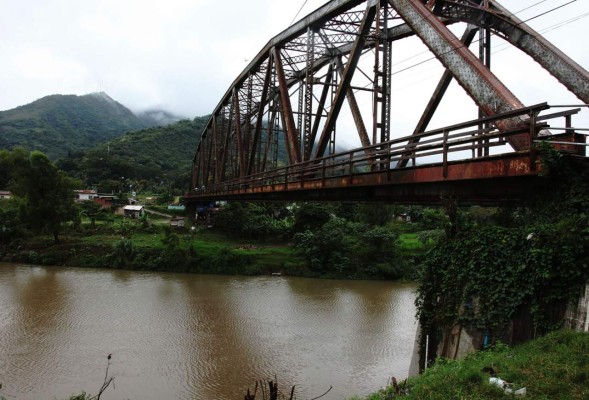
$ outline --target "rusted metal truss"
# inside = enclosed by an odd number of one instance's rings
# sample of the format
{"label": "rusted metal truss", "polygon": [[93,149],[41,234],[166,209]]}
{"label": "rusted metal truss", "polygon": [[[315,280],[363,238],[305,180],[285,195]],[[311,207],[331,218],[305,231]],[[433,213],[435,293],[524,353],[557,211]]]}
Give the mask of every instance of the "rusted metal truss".
{"label": "rusted metal truss", "polygon": [[[479,107],[483,116],[490,117],[500,114],[506,116],[480,126],[478,134],[482,135],[496,128],[500,132],[513,132],[504,138],[517,151],[533,151],[529,127],[535,124],[537,114],[510,112],[526,108],[517,98],[490,70],[490,34],[498,35],[531,56],[583,102],[589,104],[589,73],[494,0],[333,0],[271,39],[232,84],[216,107],[199,140],[193,162],[192,188],[213,187],[282,167],[291,168],[307,163],[317,163],[336,154],[338,123],[345,112],[351,116],[352,125],[343,128],[357,131],[368,168],[373,171],[407,168],[426,129],[451,80],[455,79]],[[399,143],[392,137],[391,104],[391,67],[394,57],[392,43],[416,34],[446,69],[412,136]],[[478,32],[483,32],[481,38],[485,46],[477,56],[468,48]],[[463,38],[457,38],[447,26],[455,23],[467,23]],[[473,157],[489,156],[482,140],[472,148]],[[396,153],[401,155],[391,165],[389,155],[393,140]],[[357,97],[369,92],[369,102],[360,103]]]}

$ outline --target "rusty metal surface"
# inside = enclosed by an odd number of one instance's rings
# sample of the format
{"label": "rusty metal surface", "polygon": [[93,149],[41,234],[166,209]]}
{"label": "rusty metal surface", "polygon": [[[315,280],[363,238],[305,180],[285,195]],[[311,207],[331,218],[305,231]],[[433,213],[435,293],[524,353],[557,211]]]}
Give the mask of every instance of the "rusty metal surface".
{"label": "rusty metal surface", "polygon": [[[389,0],[392,7],[401,15],[404,20],[452,74],[457,81],[466,91],[487,116],[511,110],[518,109],[524,106],[506,86],[467,48],[461,42],[447,27],[436,18],[432,18],[432,13],[418,0]],[[523,150],[529,147],[526,137],[514,137],[510,139],[510,144],[517,150]],[[524,121],[498,121],[503,130],[512,125],[516,125]]]}
{"label": "rusty metal surface", "polygon": [[[198,197],[199,200],[306,200],[384,202],[400,204],[441,204],[444,197],[451,195],[459,200],[461,204],[481,204],[488,205],[522,201],[530,194],[530,190],[536,182],[538,171],[530,171],[527,155],[522,154],[472,162],[459,162],[450,164],[448,178],[442,179],[442,165],[431,165],[408,170],[393,170],[385,172],[380,171],[360,176],[348,177],[335,177],[323,180],[311,180],[304,182],[285,183],[229,191],[225,193]],[[190,202],[190,195],[184,199]]]}
{"label": "rusty metal surface", "polygon": [[354,47],[350,55],[348,62],[345,67],[335,98],[334,103],[329,113],[322,133],[319,140],[314,158],[318,158],[323,157],[331,134],[333,130],[346,94],[349,90],[351,81],[363,51],[366,38],[376,15],[376,11],[375,1],[369,0],[367,5],[360,29],[354,43]]}
{"label": "rusty metal surface", "polygon": [[[552,53],[542,62],[545,68],[565,71],[559,79],[572,90],[574,85],[581,100],[587,97],[587,72],[561,54],[543,39],[512,16],[495,1],[447,0],[424,1],[420,0],[334,0],[299,21],[269,41],[236,79],[218,103],[199,140],[193,162],[192,187],[217,191],[221,187],[250,185],[251,194],[262,189],[261,181],[271,180],[274,188],[284,187],[282,192],[291,193],[318,182],[316,174],[323,174],[321,182],[336,182],[330,191],[359,190],[354,182],[371,181],[366,187],[392,186],[381,182],[385,172],[389,178],[394,168],[400,169],[396,179],[403,180],[406,175],[418,180],[408,185],[442,185],[460,181],[477,180],[477,176],[515,168],[498,163],[483,167],[478,162],[455,159],[467,153],[486,159],[508,142],[517,150],[529,150],[529,176],[535,176],[537,154],[533,144],[541,129],[550,128],[538,114],[543,108],[526,108],[446,26],[464,20],[484,28],[504,37],[534,57],[541,57],[542,52]],[[391,137],[391,43],[417,34],[448,69],[412,137],[399,138]],[[455,77],[489,118],[478,121],[476,126],[469,121],[439,130],[423,132],[451,78]],[[349,132],[348,115],[351,115],[363,148],[335,155],[342,132]],[[441,178],[427,180],[424,169],[407,167],[409,161],[432,164],[428,173],[435,177],[441,170]],[[279,159],[277,154],[288,154],[288,160]],[[485,49],[485,62],[491,49],[488,45]],[[565,144],[562,149],[580,148]],[[456,162],[465,163],[462,169],[456,167]],[[566,131],[572,133],[569,120]],[[503,178],[513,179],[511,172]],[[395,53],[395,58],[407,56]],[[557,61],[562,65],[552,66]]]}
{"label": "rusty metal surface", "polygon": [[[452,73],[447,69],[446,69],[431,97],[431,98],[423,112],[414,130],[413,136],[425,131],[431,120],[453,78]],[[461,39],[461,42],[467,47],[471,44],[478,30],[479,29],[473,26],[468,26]],[[401,161],[398,167],[405,167],[410,159],[406,159]],[[408,145],[418,142],[418,139],[412,139],[408,141]]]}
{"label": "rusty metal surface", "polygon": [[[504,153],[493,156],[472,158],[464,155],[459,160],[449,160],[448,155],[454,154],[459,155],[478,146],[479,138],[473,135],[474,129],[484,121],[491,124],[499,120],[537,113],[548,108],[545,103],[479,120],[473,120],[417,135],[421,141],[414,146],[414,157],[428,157],[434,154],[443,155],[443,162],[432,162],[414,167],[397,169],[390,167],[404,157],[405,147],[401,145],[407,138],[394,139],[386,143],[385,149],[380,144],[257,174],[193,191],[184,198],[188,202],[197,200],[218,199],[258,200],[285,199],[297,200],[312,199],[335,200],[358,200],[361,195],[363,201],[381,201],[417,204],[433,204],[441,201],[443,196],[452,195],[457,197],[461,203],[495,204],[523,199],[541,172],[539,160],[534,151]],[[557,118],[568,118],[579,110],[548,114],[540,119],[544,120],[530,127],[503,131],[496,128],[485,135],[490,145],[506,143],[506,138],[530,129],[535,133],[547,127],[545,122]],[[372,163],[380,163],[381,169],[371,169]],[[580,135],[572,135],[571,140]]]}
{"label": "rusty metal surface", "polygon": [[586,70],[533,29],[510,12],[495,0],[488,0],[489,7],[477,6],[465,0],[440,0],[434,10],[436,15],[458,21],[462,21],[477,24],[484,19],[486,27],[493,29],[500,36],[530,56],[557,79],[581,100],[585,103],[589,103],[589,74]]}
{"label": "rusty metal surface", "polygon": [[291,164],[297,163],[302,161],[300,149],[300,144],[296,130],[293,113],[285,77],[281,54],[279,48],[274,48],[274,59],[278,83],[280,94],[282,113],[286,130],[286,134],[289,159]]}

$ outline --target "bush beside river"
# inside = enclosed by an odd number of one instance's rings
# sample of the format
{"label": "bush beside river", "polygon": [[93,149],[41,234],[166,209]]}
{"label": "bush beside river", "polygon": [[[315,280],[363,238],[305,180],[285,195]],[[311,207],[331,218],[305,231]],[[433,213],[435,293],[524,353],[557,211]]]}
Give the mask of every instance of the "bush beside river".
{"label": "bush beside river", "polygon": [[[306,256],[286,241],[276,242],[252,239],[240,240],[211,229],[202,228],[190,229],[172,229],[167,226],[155,223],[143,225],[140,221],[121,220],[91,227],[88,221],[76,228],[72,227],[64,230],[60,243],[55,243],[51,235],[42,235],[22,237],[0,247],[0,260],[42,265],[58,265],[78,267],[195,273],[252,275],[270,274],[351,279],[386,279],[391,277],[389,270],[369,259],[362,269],[320,267],[314,269]],[[399,245],[408,256],[421,252],[422,246],[414,234],[404,234],[399,239]],[[400,271],[394,278],[403,276]]]}

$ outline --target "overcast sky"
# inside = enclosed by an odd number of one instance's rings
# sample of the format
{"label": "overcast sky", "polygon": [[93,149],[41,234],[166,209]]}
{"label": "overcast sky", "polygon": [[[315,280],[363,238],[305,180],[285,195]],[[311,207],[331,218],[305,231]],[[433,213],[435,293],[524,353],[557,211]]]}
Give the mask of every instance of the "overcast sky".
{"label": "overcast sky", "polygon": [[[326,0],[224,0],[85,0],[0,0],[0,110],[11,109],[50,94],[85,94],[98,91],[107,92],[111,97],[135,111],[156,107],[161,107],[188,117],[209,114],[233,80],[270,38],[287,28],[303,4],[299,19],[324,4]],[[500,77],[525,104],[543,101],[577,104],[578,100],[559,87],[558,83],[537,67],[527,67],[535,63],[518,55],[519,50],[498,46],[493,57],[493,68]],[[589,69],[589,17],[582,18],[545,33],[546,37],[583,66]],[[442,69],[433,61],[397,74],[393,77],[393,86],[414,93],[425,81],[435,85]],[[555,25],[589,13],[589,0],[578,0],[558,10],[528,22],[532,27],[542,33]],[[564,4],[571,0],[501,0],[503,5],[514,12],[533,6],[517,15],[524,20]],[[394,51],[394,70],[398,71],[429,56],[410,57],[422,51],[411,46]],[[422,104],[431,94],[419,90]]]}

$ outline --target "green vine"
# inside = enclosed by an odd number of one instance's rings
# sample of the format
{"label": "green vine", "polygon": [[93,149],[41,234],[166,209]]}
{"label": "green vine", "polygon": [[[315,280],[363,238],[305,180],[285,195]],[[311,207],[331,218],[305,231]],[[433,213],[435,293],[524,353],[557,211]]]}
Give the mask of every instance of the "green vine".
{"label": "green vine", "polygon": [[576,299],[589,278],[589,233],[587,212],[589,205],[589,169],[584,162],[570,159],[546,147],[543,151],[545,177],[526,207],[512,210],[510,220],[506,224],[502,209],[502,224],[463,230],[456,236],[442,241],[428,253],[422,265],[420,285],[416,302],[419,318],[424,332],[431,332],[458,324],[485,332],[496,338],[504,337],[512,320],[525,311],[532,315],[535,333],[542,334],[560,327],[561,320],[557,317],[571,300]]}

